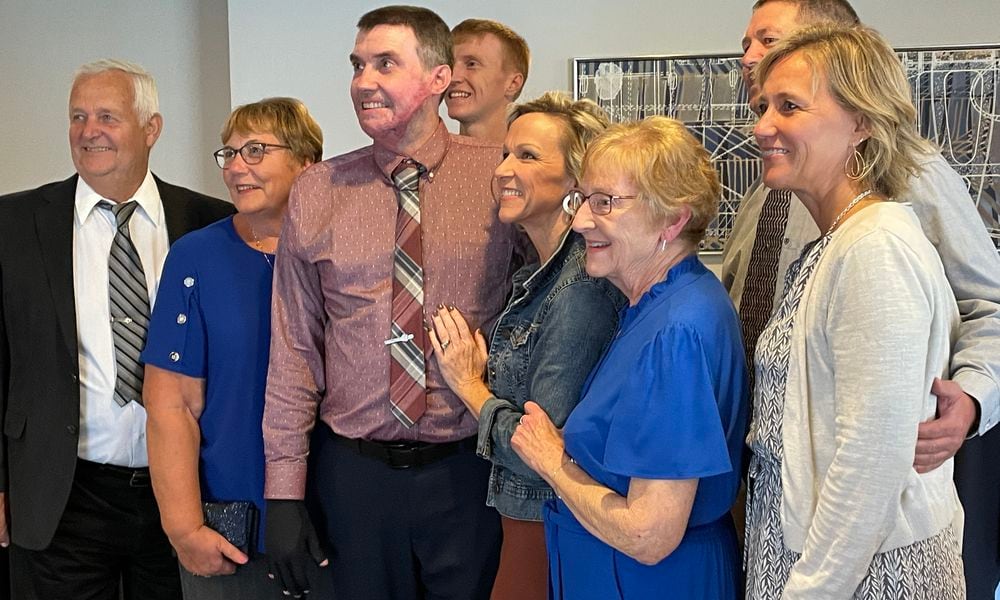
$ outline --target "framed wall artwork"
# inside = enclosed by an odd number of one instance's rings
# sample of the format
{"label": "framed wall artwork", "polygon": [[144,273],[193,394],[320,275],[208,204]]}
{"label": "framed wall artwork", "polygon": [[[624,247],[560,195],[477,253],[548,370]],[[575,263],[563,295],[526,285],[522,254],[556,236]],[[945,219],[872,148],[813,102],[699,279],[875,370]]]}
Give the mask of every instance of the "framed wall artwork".
{"label": "framed wall artwork", "polygon": [[[738,55],[673,55],[632,57],[582,58],[573,59],[574,97],[589,98],[601,105],[615,122],[640,119],[653,115],[665,115],[684,122],[713,155],[722,186],[719,216],[709,229],[702,251],[722,252],[744,193],[761,174],[759,152],[751,134],[756,117],[748,108]],[[1000,62],[1000,45],[896,49],[910,81],[921,133],[939,145],[944,156],[969,185],[970,197],[1000,251]]]}

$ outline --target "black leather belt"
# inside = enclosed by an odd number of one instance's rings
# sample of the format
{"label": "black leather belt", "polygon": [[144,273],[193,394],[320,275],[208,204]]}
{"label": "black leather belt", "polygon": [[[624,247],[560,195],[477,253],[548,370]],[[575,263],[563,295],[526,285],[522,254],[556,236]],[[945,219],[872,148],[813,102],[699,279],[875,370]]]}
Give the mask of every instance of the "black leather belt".
{"label": "black leather belt", "polygon": [[351,449],[361,455],[379,460],[394,469],[406,469],[428,465],[445,458],[466,451],[475,451],[477,441],[475,436],[456,441],[440,443],[434,443],[411,441],[376,441],[346,438],[338,435],[330,431],[331,438],[340,445]]}
{"label": "black leather belt", "polygon": [[150,487],[151,483],[149,471],[148,467],[132,468],[108,464],[97,463],[78,458],[77,463],[77,470],[82,473],[101,476],[116,480],[126,484],[130,487],[135,487],[139,488]]}

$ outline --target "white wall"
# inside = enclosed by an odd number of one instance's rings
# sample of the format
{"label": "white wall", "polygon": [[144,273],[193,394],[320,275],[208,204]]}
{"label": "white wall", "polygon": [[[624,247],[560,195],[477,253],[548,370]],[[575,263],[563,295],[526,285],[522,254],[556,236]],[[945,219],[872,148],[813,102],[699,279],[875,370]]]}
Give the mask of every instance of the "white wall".
{"label": "white wall", "polygon": [[157,78],[165,127],[152,155],[151,168],[167,180],[221,197],[228,197],[210,153],[219,147],[218,132],[230,109],[227,0],[106,0],[100,1],[0,0],[0,194],[30,188],[49,181],[63,179],[74,172],[67,141],[67,102],[73,71],[82,63],[102,57],[124,58],[141,64]]}
{"label": "white wall", "polygon": [[[750,14],[751,0],[633,0],[627,3],[604,0],[509,0],[502,2],[475,0],[429,0],[423,4],[438,12],[450,25],[468,17],[494,18],[505,22],[526,38],[534,55],[524,99],[546,90],[570,88],[571,58],[631,54],[736,52]],[[381,4],[370,0],[299,0],[292,6],[267,0],[229,0],[232,97],[237,104],[276,94],[296,95],[306,102],[324,130],[326,157],[369,143],[355,121],[348,94],[351,70],[347,58],[354,41],[357,19],[365,12]],[[857,0],[853,3],[864,21],[882,31],[895,46],[908,46],[1000,42],[1000,2],[992,0]]]}
{"label": "white wall", "polygon": [[[350,70],[347,60],[360,15],[381,3],[370,0],[299,0],[292,2],[255,0],[0,0],[0,194],[67,177],[73,171],[66,140],[66,105],[72,70],[85,61],[113,55],[141,63],[157,77],[166,128],[152,155],[153,170],[169,180],[222,197],[227,196],[209,154],[219,146],[218,131],[232,106],[275,94],[302,97],[325,130],[327,157],[368,143],[356,123],[348,97]],[[750,12],[751,0],[634,0],[625,4],[598,0],[512,0],[502,3],[479,0],[433,0],[426,3],[450,23],[472,16],[500,19],[525,35],[535,54],[524,98],[529,98],[547,89],[569,89],[571,57],[636,54],[735,52]],[[856,0],[855,4],[865,21],[882,30],[896,46],[1000,42],[1000,1],[985,0]]]}
{"label": "white wall", "polygon": [[[111,55],[143,64],[158,79],[165,130],[153,153],[152,168],[168,180],[222,197],[226,195],[210,153],[219,146],[218,132],[231,106],[273,95],[296,95],[308,104],[325,130],[327,156],[367,143],[355,120],[347,95],[350,73],[347,56],[353,44],[357,17],[380,3],[369,0],[298,0],[292,3],[261,0],[0,0],[0,194],[67,177],[73,171],[66,140],[68,91],[73,70],[82,62]],[[750,12],[751,0],[633,0],[627,3],[604,0],[509,0],[502,2],[475,0],[427,1],[450,25],[471,16],[502,20],[521,33],[533,48],[534,60],[524,98],[530,98],[547,89],[569,89],[570,58],[582,56],[723,52],[735,52]],[[855,7],[866,22],[882,31],[897,46],[1000,43],[1000,1],[988,0],[854,0]]]}

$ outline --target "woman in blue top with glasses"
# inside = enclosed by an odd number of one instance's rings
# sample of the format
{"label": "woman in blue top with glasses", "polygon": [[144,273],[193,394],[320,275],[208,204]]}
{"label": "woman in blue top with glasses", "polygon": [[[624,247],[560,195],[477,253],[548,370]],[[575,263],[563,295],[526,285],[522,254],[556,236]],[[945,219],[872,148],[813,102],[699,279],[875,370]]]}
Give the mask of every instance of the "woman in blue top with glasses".
{"label": "woman in blue top with glasses", "polygon": [[583,162],[581,190],[570,199],[576,214],[572,228],[585,238],[587,274],[607,278],[629,298],[614,340],[584,386],[582,398],[560,432],[542,408],[529,403],[511,442],[516,452],[552,486],[559,498],[546,504],[544,516],[550,565],[550,597],[576,600],[660,598],[725,600],[738,598],[741,588],[735,531],[729,512],[738,488],[747,410],[746,369],[737,316],[720,281],[697,260],[696,249],[716,211],[720,190],[708,153],[678,121],[654,116],[644,121],[613,126],[591,143]]}
{"label": "woman in blue top with glasses", "polygon": [[221,133],[224,146],[214,154],[238,214],[183,237],[174,244],[166,260],[142,358],[146,364],[144,395],[148,415],[147,430],[150,470],[164,530],[180,558],[183,595],[188,600],[223,598],[280,598],[281,592],[268,576],[260,542],[246,555],[205,524],[201,501],[251,501],[263,512],[264,458],[261,426],[270,339],[270,312],[274,255],[292,184],[300,172],[322,157],[322,132],[303,104],[294,98],[270,98],[234,109]]}
{"label": "woman in blue top with glasses", "polygon": [[570,216],[561,209],[563,200],[576,183],[580,162],[587,143],[607,126],[607,117],[592,101],[573,101],[561,94],[549,92],[533,101],[516,106],[510,116],[503,161],[495,170],[494,185],[501,221],[520,225],[536,250],[539,260],[522,268],[513,275],[513,295],[495,327],[488,350],[483,333],[470,332],[462,315],[456,309],[442,308],[433,316],[432,344],[445,381],[479,420],[478,453],[493,462],[487,500],[500,511],[504,537],[492,599],[540,600],[546,597],[546,557],[541,515],[542,502],[555,496],[550,487],[518,458],[510,447],[510,437],[530,399],[542,405],[560,425],[577,403],[582,383],[614,333],[618,310],[625,300],[608,282],[590,277],[585,273],[583,239],[569,230]]}

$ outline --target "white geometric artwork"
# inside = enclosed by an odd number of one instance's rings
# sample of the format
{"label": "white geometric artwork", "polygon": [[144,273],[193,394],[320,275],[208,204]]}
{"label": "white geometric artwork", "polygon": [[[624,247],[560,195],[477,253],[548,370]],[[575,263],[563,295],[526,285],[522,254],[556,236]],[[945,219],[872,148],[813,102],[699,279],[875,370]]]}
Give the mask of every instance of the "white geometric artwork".
{"label": "white geometric artwork", "polygon": [[[604,108],[614,122],[635,120],[654,115],[665,115],[683,121],[711,153],[723,188],[718,219],[709,228],[702,250],[720,252],[725,246],[744,192],[760,175],[759,151],[751,136],[756,117],[748,108],[737,55],[712,55],[574,59],[574,97],[592,99]],[[896,50],[909,78],[918,115],[918,125],[922,134],[939,145],[945,158],[967,182],[971,196],[995,244],[1000,249],[1000,62],[1000,46],[902,49]]]}

